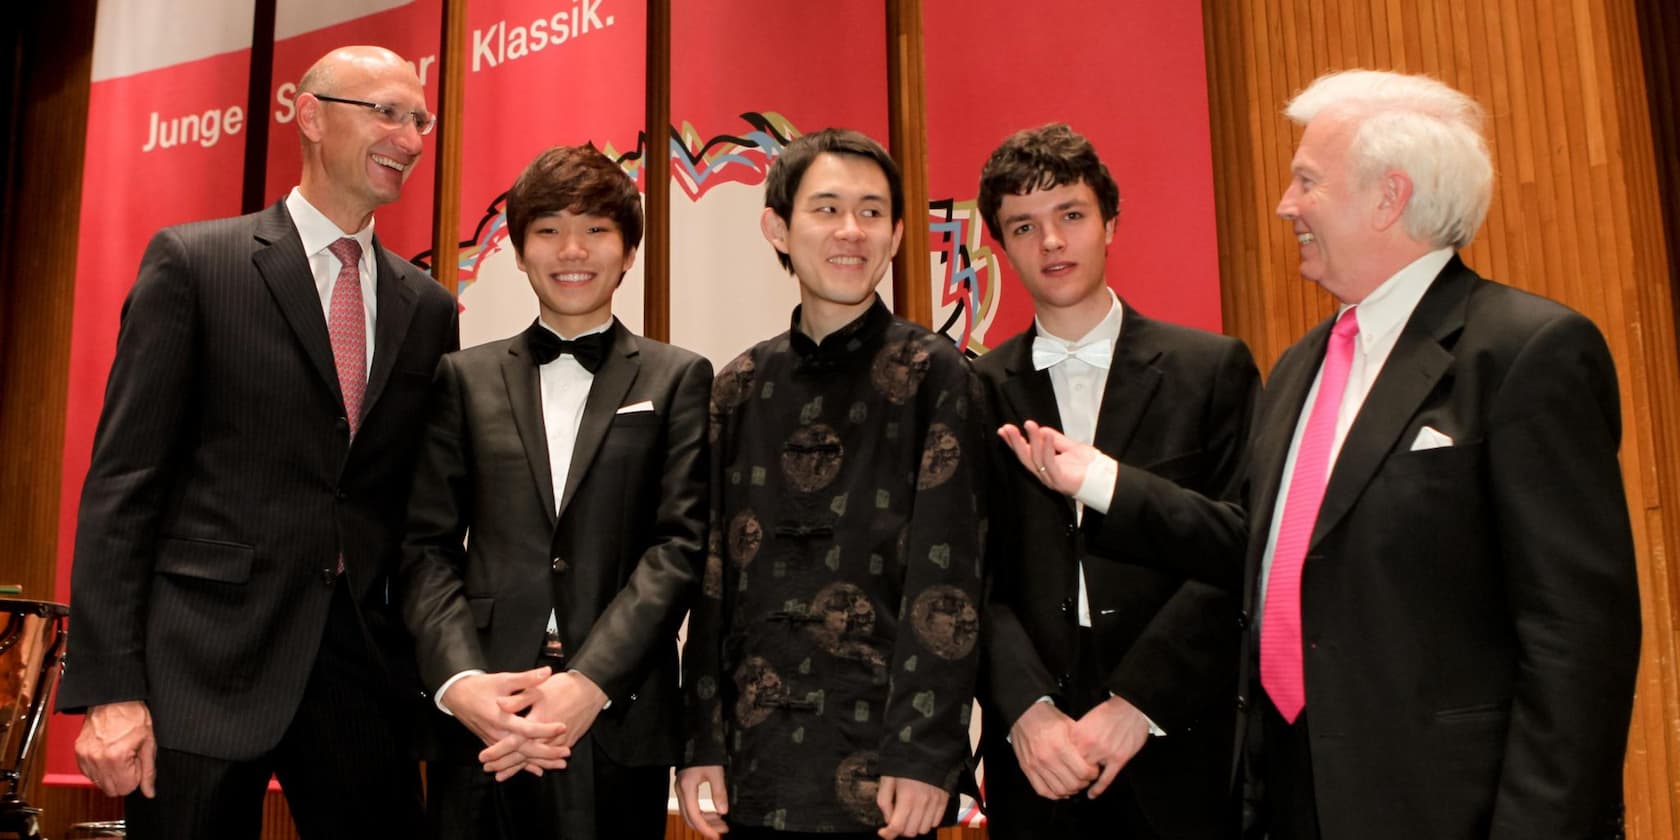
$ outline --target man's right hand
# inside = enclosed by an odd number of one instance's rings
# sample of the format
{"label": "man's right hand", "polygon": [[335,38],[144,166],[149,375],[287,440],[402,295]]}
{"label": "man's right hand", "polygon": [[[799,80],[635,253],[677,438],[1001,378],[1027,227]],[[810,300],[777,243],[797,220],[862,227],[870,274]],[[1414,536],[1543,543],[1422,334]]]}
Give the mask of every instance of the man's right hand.
{"label": "man's right hand", "polygon": [[144,702],[136,700],[93,706],[88,711],[74,746],[78,767],[107,796],[125,796],[138,788],[146,798],[155,798],[155,771],[156,743],[148,708]]}
{"label": "man's right hand", "polygon": [[[563,769],[570,751],[558,743],[565,731],[565,725],[557,722],[542,723],[517,714],[532,705],[538,696],[534,689],[551,675],[550,668],[542,667],[523,672],[504,672],[468,675],[451,684],[438,702],[487,745],[479,758],[500,782],[522,767],[540,776],[542,769]],[[508,709],[500,702],[501,698],[514,698]]]}
{"label": "man's right hand", "polygon": [[1100,771],[1098,766],[1086,760],[1071,738],[1074,721],[1049,702],[1035,702],[1018,718],[1011,728],[1010,738],[1019,766],[1037,794],[1045,798],[1058,799],[1069,797],[1084,789],[1097,779]]}
{"label": "man's right hand", "polygon": [[[728,813],[728,806],[723,767],[719,765],[706,765],[679,769],[676,773],[676,790],[679,804],[685,820],[692,830],[708,840],[720,840],[720,835],[730,830],[722,817]],[[700,805],[700,788],[702,784],[707,784],[716,811],[703,811]]]}

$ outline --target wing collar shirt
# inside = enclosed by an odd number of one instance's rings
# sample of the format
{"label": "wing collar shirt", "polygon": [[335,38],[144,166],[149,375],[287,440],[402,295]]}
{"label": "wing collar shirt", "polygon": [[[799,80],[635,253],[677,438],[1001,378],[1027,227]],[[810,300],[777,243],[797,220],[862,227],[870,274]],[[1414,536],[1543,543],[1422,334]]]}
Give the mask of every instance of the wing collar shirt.
{"label": "wing collar shirt", "polygon": [[[1071,439],[1088,444],[1092,443],[1109,372],[1073,356],[1049,368],[1050,375],[1064,434]],[[1087,505],[1105,513],[1112,494],[1118,467],[1112,458],[1103,457],[1093,463],[1075,498],[1075,519],[1081,521]],[[1107,340],[1111,349],[1118,347],[1123,317],[1123,308],[1117,296],[1110,289],[1111,307],[1105,318],[1083,336],[1070,340],[1053,334],[1035,317],[1034,327],[1037,334],[1060,341],[1072,351],[1091,344]],[[1092,627],[1085,573],[1081,563],[1078,578],[1078,620],[1081,627]]]}
{"label": "wing collar shirt", "polygon": [[286,208],[298,232],[320,299],[324,321],[329,318],[332,290],[341,269],[340,260],[330,252],[329,245],[346,236],[357,241],[361,248],[358,270],[365,313],[364,317],[367,352],[365,356],[368,371],[370,371],[375,343],[375,321],[377,309],[375,256],[372,244],[374,226],[372,219],[361,230],[348,235],[304,198],[299,187],[294,187],[285,201]]}
{"label": "wing collar shirt", "polygon": [[[1434,250],[1419,258],[1385,281],[1356,306],[1359,328],[1344,393],[1340,405],[1327,468],[1332,472],[1346,435],[1416,306],[1454,254],[1452,248]],[[1312,406],[1318,394],[1323,362],[1304,400],[1283,469],[1266,543],[1253,613],[1256,625],[1263,614],[1265,596],[1283,512],[1282,500],[1287,498],[1300,443],[1310,411],[1303,407]],[[1337,317],[1349,307],[1338,307]]]}

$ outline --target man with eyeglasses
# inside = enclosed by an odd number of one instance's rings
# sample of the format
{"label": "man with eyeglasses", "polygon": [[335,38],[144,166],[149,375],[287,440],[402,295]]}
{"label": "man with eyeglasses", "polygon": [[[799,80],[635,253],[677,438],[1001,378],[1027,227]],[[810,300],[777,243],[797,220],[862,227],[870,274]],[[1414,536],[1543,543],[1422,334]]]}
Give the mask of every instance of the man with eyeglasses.
{"label": "man with eyeglasses", "polygon": [[303,147],[301,182],[284,200],[251,215],[166,228],[152,239],[127,302],[81,504],[72,576],[74,635],[57,704],[62,711],[87,711],[75,748],[80,767],[103,793],[124,796],[128,837],[179,840],[259,837],[266,782],[278,775],[303,838],[419,836],[422,830],[418,777],[406,725],[418,707],[413,659],[390,586],[429,384],[441,355],[457,346],[455,305],[447,292],[413,266],[383,249],[373,234],[373,211],[398,198],[435,122],[412,67],[382,47],[346,47],[321,58],[300,80],[297,119]]}

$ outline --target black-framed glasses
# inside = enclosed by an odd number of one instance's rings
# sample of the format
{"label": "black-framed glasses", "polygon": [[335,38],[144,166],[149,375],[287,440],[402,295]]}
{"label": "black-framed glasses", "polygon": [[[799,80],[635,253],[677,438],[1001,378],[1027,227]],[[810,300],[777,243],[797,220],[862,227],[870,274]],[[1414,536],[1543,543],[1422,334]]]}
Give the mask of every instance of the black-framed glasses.
{"label": "black-framed glasses", "polygon": [[437,121],[436,115],[423,111],[403,111],[394,105],[332,96],[316,93],[310,94],[320,101],[358,106],[371,110],[382,123],[391,128],[398,128],[407,123],[411,123],[420,135],[427,135],[435,128]]}

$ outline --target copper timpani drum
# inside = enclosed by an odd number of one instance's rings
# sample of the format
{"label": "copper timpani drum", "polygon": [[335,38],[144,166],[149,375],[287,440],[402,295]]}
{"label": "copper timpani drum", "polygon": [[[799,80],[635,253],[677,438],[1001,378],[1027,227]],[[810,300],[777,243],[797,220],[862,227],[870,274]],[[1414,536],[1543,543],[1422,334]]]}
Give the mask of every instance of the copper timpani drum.
{"label": "copper timpani drum", "polygon": [[46,705],[56,679],[65,643],[68,608],[58,603],[5,598],[0,598],[0,832],[9,832],[23,838],[39,837],[37,822],[39,810],[28,806],[20,796],[27,775],[47,709]]}

